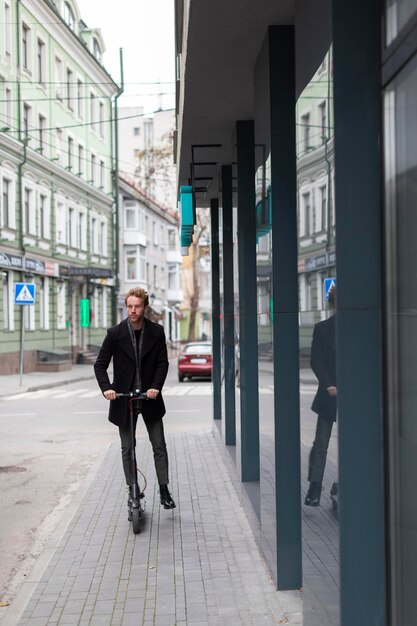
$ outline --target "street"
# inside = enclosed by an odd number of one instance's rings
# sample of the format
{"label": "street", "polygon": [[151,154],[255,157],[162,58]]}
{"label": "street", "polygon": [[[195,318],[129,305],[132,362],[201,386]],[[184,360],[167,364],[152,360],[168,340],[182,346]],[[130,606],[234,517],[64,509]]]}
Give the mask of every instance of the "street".
{"label": "street", "polygon": [[[13,597],[24,578],[41,552],[50,534],[65,513],[67,507],[95,460],[107,450],[109,444],[118,439],[117,428],[107,421],[107,404],[98,389],[95,378],[57,387],[0,398],[0,487],[2,495],[2,505],[0,511],[0,560],[1,600],[6,601]],[[164,390],[167,414],[164,420],[166,432],[180,431],[211,427],[211,383],[206,381],[177,384],[176,361],[172,361]],[[145,436],[144,427],[138,427],[138,437]],[[3,385],[8,383],[5,376]]]}

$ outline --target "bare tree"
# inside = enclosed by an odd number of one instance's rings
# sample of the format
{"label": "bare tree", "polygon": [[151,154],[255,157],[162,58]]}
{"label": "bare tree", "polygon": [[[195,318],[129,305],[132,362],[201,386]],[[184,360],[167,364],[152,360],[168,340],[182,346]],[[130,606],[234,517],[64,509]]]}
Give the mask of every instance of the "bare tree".
{"label": "bare tree", "polygon": [[199,312],[200,294],[201,249],[205,251],[209,235],[209,209],[205,208],[198,211],[197,224],[194,231],[193,240],[189,250],[190,254],[190,259],[188,267],[190,274],[188,281],[186,280],[190,311],[188,334],[188,341],[193,341],[197,339],[196,332],[197,330],[196,325],[197,317]]}

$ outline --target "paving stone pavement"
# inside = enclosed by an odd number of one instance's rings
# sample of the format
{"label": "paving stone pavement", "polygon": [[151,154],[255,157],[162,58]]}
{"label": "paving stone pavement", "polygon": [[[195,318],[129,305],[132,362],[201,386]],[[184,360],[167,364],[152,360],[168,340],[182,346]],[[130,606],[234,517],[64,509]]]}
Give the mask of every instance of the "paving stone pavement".
{"label": "paving stone pavement", "polygon": [[[221,454],[214,432],[210,428],[166,436],[170,457],[171,490],[178,506],[171,512],[161,508],[154,478],[153,460],[147,439],[139,439],[137,443],[139,465],[147,478],[145,520],[140,534],[134,535],[127,520],[126,489],[123,482],[118,441],[110,446],[56,549],[49,549],[52,556],[43,573],[26,582],[34,592],[14,623],[23,626],[75,625],[80,626],[252,626],[302,623],[301,592],[277,592],[259,550],[253,533]],[[5,626],[13,626],[6,616]]]}

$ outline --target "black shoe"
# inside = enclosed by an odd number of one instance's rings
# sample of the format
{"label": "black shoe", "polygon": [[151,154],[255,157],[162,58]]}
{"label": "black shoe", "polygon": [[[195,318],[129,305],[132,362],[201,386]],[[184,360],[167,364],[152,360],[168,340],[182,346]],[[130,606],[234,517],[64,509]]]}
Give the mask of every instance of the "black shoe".
{"label": "black shoe", "polygon": [[160,485],[160,499],[161,505],[163,505],[165,509],[171,509],[176,508],[176,505],[168,489],[168,485]]}
{"label": "black shoe", "polygon": [[304,504],[308,506],[320,506],[320,501],[322,489],[322,484],[318,482],[311,482],[305,499]]}

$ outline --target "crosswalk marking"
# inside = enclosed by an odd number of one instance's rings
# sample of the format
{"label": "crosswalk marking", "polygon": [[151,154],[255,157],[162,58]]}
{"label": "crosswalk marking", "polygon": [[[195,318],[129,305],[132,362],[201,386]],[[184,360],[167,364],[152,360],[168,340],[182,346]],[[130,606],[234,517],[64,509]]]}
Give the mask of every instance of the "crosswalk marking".
{"label": "crosswalk marking", "polygon": [[[39,400],[77,398],[88,399],[101,398],[101,391],[97,388],[76,388],[69,389],[65,386],[51,388],[14,394],[9,396],[3,396],[1,400],[6,401],[27,400],[34,401]],[[213,385],[205,383],[200,384],[194,383],[192,384],[186,384],[168,385],[163,388],[163,395],[166,397],[182,397],[189,396],[196,397],[200,396],[211,397],[213,394]],[[312,385],[300,384],[300,395],[313,395],[316,391],[316,386]],[[274,395],[274,385],[264,385],[259,387],[259,395]],[[240,388],[236,388],[236,393],[240,395]]]}

